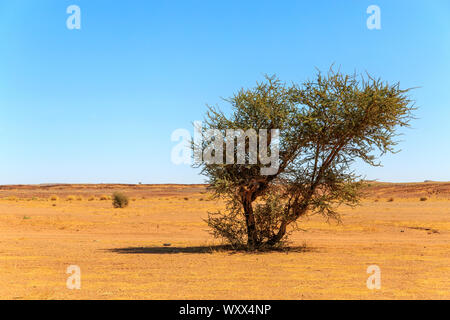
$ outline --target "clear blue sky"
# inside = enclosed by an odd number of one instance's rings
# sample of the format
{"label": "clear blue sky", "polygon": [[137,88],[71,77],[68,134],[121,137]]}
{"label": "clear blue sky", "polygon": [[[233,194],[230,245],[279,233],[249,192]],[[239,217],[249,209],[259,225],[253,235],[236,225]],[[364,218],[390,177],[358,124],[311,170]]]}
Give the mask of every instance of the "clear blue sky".
{"label": "clear blue sky", "polygon": [[[171,133],[178,128],[192,129],[191,122],[202,119],[207,103],[226,107],[220,98],[229,96],[241,87],[251,87],[266,74],[277,74],[282,80],[300,82],[314,75],[315,67],[325,70],[334,62],[345,72],[365,71],[389,81],[399,81],[403,87],[422,87],[412,93],[419,107],[412,129],[405,130],[400,147],[403,152],[382,158],[384,168],[370,168],[358,163],[356,170],[371,179],[394,181],[450,180],[450,0],[418,1],[366,1],[362,0],[344,1],[185,1],[28,0],[0,0],[0,165],[0,184],[65,182],[70,183],[95,182],[150,183],[195,183],[204,181],[197,171],[186,165],[177,166],[170,161],[170,152],[175,143],[170,140]],[[81,30],[66,29],[66,7],[76,3],[81,9]],[[367,8],[371,3],[381,7],[381,30],[368,30],[366,26]]]}

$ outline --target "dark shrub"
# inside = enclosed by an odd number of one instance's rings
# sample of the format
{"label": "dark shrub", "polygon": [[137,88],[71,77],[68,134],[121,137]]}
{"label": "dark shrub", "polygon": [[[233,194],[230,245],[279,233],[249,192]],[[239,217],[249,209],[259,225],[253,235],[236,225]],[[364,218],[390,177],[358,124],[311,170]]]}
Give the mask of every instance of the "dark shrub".
{"label": "dark shrub", "polygon": [[115,208],[123,208],[128,206],[129,200],[127,196],[121,193],[117,192],[115,192],[112,197],[112,201],[114,209]]}

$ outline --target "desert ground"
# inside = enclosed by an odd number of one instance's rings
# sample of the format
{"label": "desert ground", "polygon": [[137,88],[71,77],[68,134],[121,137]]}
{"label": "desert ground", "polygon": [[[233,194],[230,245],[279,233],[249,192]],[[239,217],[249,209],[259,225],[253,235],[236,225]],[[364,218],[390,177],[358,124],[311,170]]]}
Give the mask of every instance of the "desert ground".
{"label": "desert ground", "polygon": [[[0,299],[301,299],[450,299],[450,183],[423,183],[397,184],[372,182],[365,190],[365,197],[359,208],[341,207],[342,224],[328,223],[319,215],[303,219],[300,226],[303,230],[292,235],[291,249],[283,252],[248,253],[227,251],[215,246],[221,244],[211,236],[204,220],[208,212],[223,207],[223,202],[212,200],[204,185],[44,185],[0,186]],[[368,290],[366,281],[369,276],[366,269],[371,265],[378,265],[381,271],[381,289]],[[71,265],[78,265],[81,271],[81,289],[67,289],[67,269]],[[109,196],[115,191],[121,191],[130,197],[130,206],[122,209],[114,209]]]}

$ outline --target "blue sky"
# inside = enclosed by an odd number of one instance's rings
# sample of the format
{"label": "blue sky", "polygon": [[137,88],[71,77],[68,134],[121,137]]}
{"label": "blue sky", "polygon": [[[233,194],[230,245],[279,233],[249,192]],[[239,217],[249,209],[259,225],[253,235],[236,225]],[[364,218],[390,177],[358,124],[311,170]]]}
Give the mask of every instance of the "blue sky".
{"label": "blue sky", "polygon": [[[419,108],[412,129],[403,130],[402,152],[382,158],[384,167],[375,169],[359,163],[354,168],[368,178],[389,181],[450,180],[450,79],[450,2],[446,0],[420,1],[260,1],[173,1],[39,0],[0,1],[0,150],[0,184],[50,183],[55,182],[80,183],[196,183],[205,181],[198,171],[186,165],[174,165],[169,157],[175,144],[170,139],[171,134],[177,127],[192,130],[191,121],[201,120],[208,104],[226,107],[220,98],[229,96],[242,87],[251,87],[266,74],[275,74],[284,81],[300,82],[315,75],[315,66],[325,71],[333,62],[346,72],[365,71],[391,82],[400,81],[402,87],[420,87],[411,94]],[[69,30],[66,26],[66,8],[73,3],[81,8],[81,30]],[[368,30],[366,9],[373,3],[381,8],[381,30]]]}

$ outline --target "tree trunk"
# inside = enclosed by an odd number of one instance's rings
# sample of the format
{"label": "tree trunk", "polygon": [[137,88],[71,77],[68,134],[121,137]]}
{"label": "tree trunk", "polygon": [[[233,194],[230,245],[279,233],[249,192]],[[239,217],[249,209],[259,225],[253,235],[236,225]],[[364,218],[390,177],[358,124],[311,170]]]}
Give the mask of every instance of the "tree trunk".
{"label": "tree trunk", "polygon": [[248,241],[247,243],[249,251],[250,250],[254,250],[259,245],[258,240],[256,229],[256,224],[252,205],[251,194],[248,193],[243,196],[243,205],[244,213],[246,221]]}
{"label": "tree trunk", "polygon": [[277,233],[272,238],[267,241],[267,243],[269,246],[273,246],[280,242],[286,233],[286,229],[288,224],[285,220],[281,224],[279,229]]}
{"label": "tree trunk", "polygon": [[[299,209],[294,209],[294,213],[295,219],[291,220],[285,220],[282,222],[278,231],[272,238],[267,241],[268,246],[273,246],[280,242],[281,240],[285,235],[287,230],[287,226],[291,223],[296,221],[299,217],[306,213],[308,206],[306,203],[304,203],[298,207],[295,207]],[[308,196],[308,202],[311,197],[311,195]]]}

